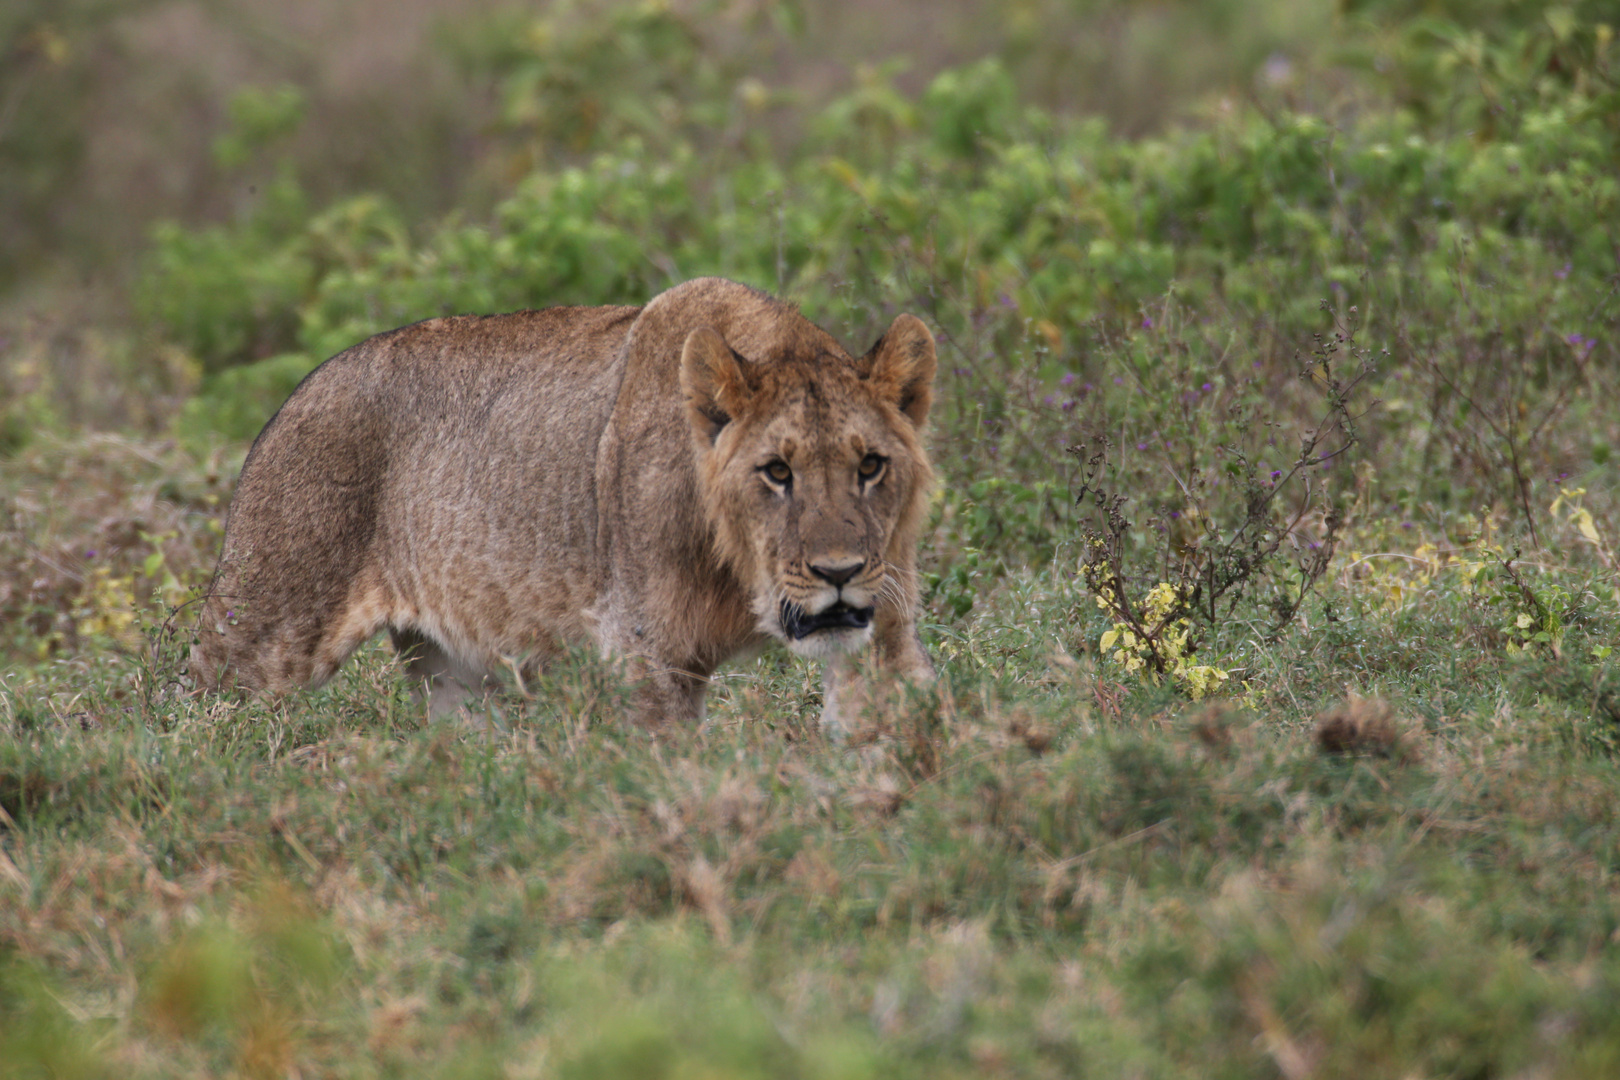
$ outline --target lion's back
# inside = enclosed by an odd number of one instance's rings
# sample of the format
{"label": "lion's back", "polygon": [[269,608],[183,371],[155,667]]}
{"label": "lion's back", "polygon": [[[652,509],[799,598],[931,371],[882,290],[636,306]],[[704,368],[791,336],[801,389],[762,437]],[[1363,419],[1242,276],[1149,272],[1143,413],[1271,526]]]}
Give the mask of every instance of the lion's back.
{"label": "lion's back", "polygon": [[[376,611],[382,623],[405,611],[443,607],[468,594],[467,582],[507,582],[528,605],[561,582],[576,581],[594,544],[595,517],[592,478],[596,445],[619,391],[622,340],[638,308],[600,307],[438,318],[377,335],[324,362],[303,381],[261,433],[248,454],[231,506],[218,580],[203,615],[203,654],[227,648],[239,683],[273,688],[323,679],[321,655],[343,652],[321,644],[355,612]],[[230,641],[210,641],[209,628],[228,623]],[[204,667],[219,669],[227,658],[204,656]]]}

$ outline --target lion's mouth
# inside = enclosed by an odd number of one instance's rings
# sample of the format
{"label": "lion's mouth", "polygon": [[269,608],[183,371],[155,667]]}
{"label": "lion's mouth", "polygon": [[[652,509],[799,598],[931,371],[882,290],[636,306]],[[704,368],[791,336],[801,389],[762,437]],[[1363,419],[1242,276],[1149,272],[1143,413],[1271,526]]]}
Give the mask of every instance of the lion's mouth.
{"label": "lion's mouth", "polygon": [[853,607],[841,601],[814,615],[808,615],[797,605],[785,600],[782,605],[782,626],[791,639],[800,640],[816,632],[833,629],[864,629],[869,626],[874,613],[874,606],[859,608]]}

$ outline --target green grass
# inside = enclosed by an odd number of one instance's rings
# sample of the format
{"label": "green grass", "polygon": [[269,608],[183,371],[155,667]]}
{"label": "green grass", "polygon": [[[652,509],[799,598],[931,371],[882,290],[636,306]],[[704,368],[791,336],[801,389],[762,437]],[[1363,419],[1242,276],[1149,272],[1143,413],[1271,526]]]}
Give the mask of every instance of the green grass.
{"label": "green grass", "polygon": [[[774,654],[725,674],[703,729],[649,733],[623,724],[606,673],[584,661],[550,674],[531,702],[513,694],[492,733],[425,724],[382,645],[359,656],[329,688],[273,706],[167,696],[143,652],[102,635],[7,675],[0,757],[1,1048],[12,1075],[183,1075],[894,1076],[1604,1075],[1620,1063],[1616,780],[1613,670],[1582,662],[1583,646],[1620,630],[1609,598],[1564,639],[1564,658],[1508,655],[1494,610],[1444,581],[1400,611],[1386,611],[1387,580],[1330,582],[1312,613],[1341,612],[1326,627],[1232,647],[1246,691],[1195,705],[1096,656],[1094,606],[1063,557],[1043,569],[1000,572],[964,618],[939,610],[927,632],[944,663],[939,687],[876,706],[846,746],[819,739],[814,672]],[[208,488],[203,469],[140,453],[125,458],[125,484],[162,470],[180,493]],[[211,535],[203,499],[176,526]]]}

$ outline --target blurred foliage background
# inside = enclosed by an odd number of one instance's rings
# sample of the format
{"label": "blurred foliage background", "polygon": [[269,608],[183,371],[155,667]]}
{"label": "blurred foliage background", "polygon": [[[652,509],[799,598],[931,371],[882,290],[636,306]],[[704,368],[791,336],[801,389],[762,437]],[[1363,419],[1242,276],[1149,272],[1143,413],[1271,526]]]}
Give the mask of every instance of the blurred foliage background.
{"label": "blurred foliage background", "polygon": [[[713,222],[724,199],[792,205],[813,198],[795,167],[871,169],[956,170],[984,168],[1016,141],[1033,153],[1076,158],[1075,131],[1128,167],[1146,166],[1132,140],[1310,115],[1328,124],[1302,151],[1377,114],[1407,138],[1460,139],[1471,152],[1579,119],[1599,142],[1592,166],[1611,165],[1615,119],[1612,38],[1603,3],[1382,3],[1375,0],[1245,3],[1234,0],[974,0],[798,3],[793,0],[571,0],[525,5],[486,0],[291,0],[13,0],[0,15],[0,318],[13,364],[20,339],[40,346],[60,376],[46,391],[59,420],[102,426],[162,426],[185,394],[188,367],[209,371],[302,348],[335,348],[345,334],[298,333],[329,264],[429,244],[459,223],[499,234],[517,199],[606,154],[674,170],[685,199],[656,207],[664,235],[692,243],[683,213]],[[1188,274],[1155,246],[1234,239],[1233,233],[1188,237],[1187,227],[1253,208],[1193,201],[1168,216],[1129,223],[1144,295]],[[463,301],[541,303],[584,296],[597,280],[568,291],[565,274],[514,295],[432,296],[426,309],[393,304],[406,319]],[[639,244],[661,268],[596,299],[642,295],[692,271],[643,234]],[[1262,201],[1296,179],[1322,186],[1327,170],[1291,177],[1269,168],[1262,185],[1233,195]],[[768,288],[806,277],[806,251],[782,251]],[[1442,167],[1431,154],[1396,151],[1399,183]],[[1052,247],[1013,254],[1035,276]],[[791,238],[801,249],[848,239],[825,234]]]}

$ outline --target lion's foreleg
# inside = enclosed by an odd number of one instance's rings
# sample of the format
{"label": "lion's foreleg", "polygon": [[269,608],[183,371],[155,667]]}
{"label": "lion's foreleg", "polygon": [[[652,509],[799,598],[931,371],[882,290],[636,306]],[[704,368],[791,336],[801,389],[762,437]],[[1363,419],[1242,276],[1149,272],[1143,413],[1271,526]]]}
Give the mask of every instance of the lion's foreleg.
{"label": "lion's foreleg", "polygon": [[822,736],[834,742],[841,742],[850,735],[856,722],[868,705],[868,688],[867,681],[860,669],[860,659],[854,654],[842,654],[826,661],[823,674],[823,708],[819,723]]}
{"label": "lion's foreleg", "polygon": [[827,660],[824,671],[823,704],[820,726],[824,736],[836,740],[847,738],[877,694],[890,691],[898,684],[928,684],[936,678],[935,668],[918,635],[913,618],[896,610],[879,608],[870,653],[849,653]]}

